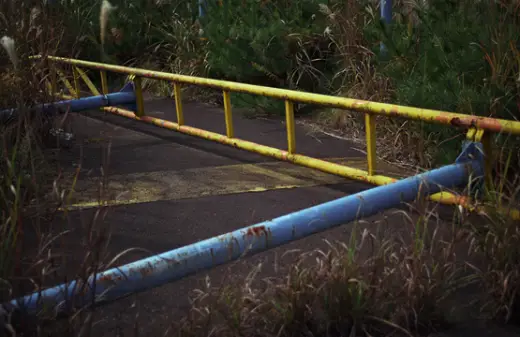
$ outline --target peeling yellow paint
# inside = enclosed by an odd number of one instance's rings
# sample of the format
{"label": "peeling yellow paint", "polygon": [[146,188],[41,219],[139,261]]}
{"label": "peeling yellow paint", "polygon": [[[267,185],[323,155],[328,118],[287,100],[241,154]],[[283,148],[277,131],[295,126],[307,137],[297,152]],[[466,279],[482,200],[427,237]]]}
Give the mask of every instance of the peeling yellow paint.
{"label": "peeling yellow paint", "polygon": [[[175,200],[231,194],[262,192],[274,190],[290,189],[340,183],[355,183],[355,181],[334,175],[303,167],[293,165],[286,162],[270,162],[266,163],[230,165],[226,166],[190,169],[177,171],[168,171],[146,172],[110,176],[108,186],[103,193],[106,197],[100,202],[100,178],[90,178],[86,177],[79,180],[75,190],[74,199],[68,209],[87,208],[97,207],[101,205],[125,205],[167,200]],[[366,167],[366,160],[358,158],[329,158],[330,161],[346,164],[353,167]]]}

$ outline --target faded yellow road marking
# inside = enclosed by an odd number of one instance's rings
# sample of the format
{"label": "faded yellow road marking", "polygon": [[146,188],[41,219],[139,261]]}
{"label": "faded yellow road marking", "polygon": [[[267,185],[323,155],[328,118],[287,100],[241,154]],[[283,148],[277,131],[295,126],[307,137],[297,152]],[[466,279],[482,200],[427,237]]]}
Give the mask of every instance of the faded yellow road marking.
{"label": "faded yellow road marking", "polygon": [[[354,181],[333,175],[283,162],[271,162],[256,164],[244,164],[173,171],[165,171],[136,173],[110,176],[108,187],[104,189],[103,205],[124,205],[166,200],[174,200],[231,194],[258,192],[273,190],[298,188],[340,183],[349,183]],[[69,208],[85,208],[96,207],[100,205],[100,178],[84,178],[79,180],[75,188],[74,199]],[[327,160],[357,168],[364,169],[366,165],[366,158],[331,158]]]}

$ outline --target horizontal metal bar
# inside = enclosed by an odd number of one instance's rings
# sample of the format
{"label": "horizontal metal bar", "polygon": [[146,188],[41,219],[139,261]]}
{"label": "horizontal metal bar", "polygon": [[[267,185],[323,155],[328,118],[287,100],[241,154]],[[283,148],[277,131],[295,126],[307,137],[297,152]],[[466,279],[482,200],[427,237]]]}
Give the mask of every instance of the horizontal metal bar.
{"label": "horizontal metal bar", "polygon": [[[32,107],[32,111],[39,112],[44,114],[63,113],[67,111],[74,112],[79,112],[108,106],[121,105],[134,105],[136,100],[133,85],[130,81],[122,88],[120,92],[103,95],[92,96],[76,99],[72,98],[72,99],[39,105]],[[6,123],[17,117],[18,109],[9,109],[0,111],[0,123]]]}
{"label": "horizontal metal bar", "polygon": [[[328,173],[364,182],[375,185],[386,185],[399,180],[390,177],[379,175],[369,175],[366,171],[349,167],[331,162],[298,154],[291,154],[287,151],[236,138],[232,138],[213,132],[196,128],[149,116],[145,116],[140,118],[130,111],[123,109],[112,107],[105,107],[101,110],[120,116],[147,123],[171,130],[223,144],[247,151],[256,153],[276,159],[293,163],[297,165],[319,170]],[[431,196],[430,199],[434,201],[450,205],[462,205],[465,207],[470,207],[470,203],[468,199],[463,196],[454,195],[448,192],[441,192]]]}
{"label": "horizontal metal bar", "polygon": [[[459,158],[457,163],[402,180],[386,186],[382,186],[315,206],[251,226],[230,232],[164,253],[114,268],[90,277],[87,283],[82,286],[75,281],[52,288],[11,301],[12,305],[34,313],[41,306],[54,307],[77,294],[81,294],[75,305],[82,306],[91,304],[90,301],[95,297],[95,305],[128,295],[166,284],[203,270],[235,260],[243,256],[262,252],[337,226],[345,224],[360,218],[371,216],[381,211],[399,206],[403,202],[410,202],[420,197],[440,191],[441,187],[452,188],[467,184],[470,175],[481,176],[483,171],[482,157],[478,154],[480,143],[470,143]],[[64,310],[68,306],[62,306],[57,310]]]}
{"label": "horizontal metal bar", "polygon": [[[294,154],[290,154],[286,151],[243,140],[236,138],[230,138],[217,133],[212,132],[152,117],[139,118],[131,111],[114,107],[104,107],[100,110],[107,112],[123,117],[143,122],[178,132],[216,142],[247,151],[253,152],[280,160],[290,162],[297,165],[314,169],[335,175],[369,183],[375,185],[384,185],[392,183],[399,180],[387,176],[379,175],[370,175],[369,172],[330,162],[302,155]],[[467,209],[472,212],[480,213],[489,211],[489,207],[476,205],[471,199],[466,196],[443,191],[429,196],[430,200],[441,204],[450,205],[459,205]],[[520,210],[512,207],[503,207],[498,210],[502,214],[509,217],[514,220],[520,220]],[[60,95],[60,97],[67,98],[71,97],[67,95]]]}
{"label": "horizontal metal bar", "polygon": [[112,65],[87,61],[50,56],[47,56],[49,60],[95,69],[156,79],[216,88],[222,90],[247,93],[304,103],[338,108],[393,117],[399,117],[458,127],[468,128],[472,127],[496,133],[501,132],[520,136],[520,122],[508,120],[474,116],[463,114],[382,103],[332,96],[262,86],[196,77],[122,66]]}
{"label": "horizontal metal bar", "polygon": [[63,109],[70,108],[70,112],[79,112],[99,108],[105,106],[122,105],[131,104],[135,103],[135,94],[132,92],[120,92],[104,95],[94,96],[68,100],[54,103],[45,104],[40,108],[44,111],[49,111],[52,109]]}
{"label": "horizontal metal bar", "polygon": [[150,116],[139,117],[132,112],[127,110],[114,107],[105,107],[101,110],[120,116],[143,122],[171,130],[238,148],[246,151],[253,152],[280,160],[294,163],[299,165],[316,169],[329,173],[365,182],[376,185],[383,185],[395,182],[398,179],[382,176],[368,176],[367,172],[359,169],[352,168],[323,160],[297,154],[291,154],[287,151],[236,138],[230,138],[225,135],[185,125],[180,125],[174,122]]}

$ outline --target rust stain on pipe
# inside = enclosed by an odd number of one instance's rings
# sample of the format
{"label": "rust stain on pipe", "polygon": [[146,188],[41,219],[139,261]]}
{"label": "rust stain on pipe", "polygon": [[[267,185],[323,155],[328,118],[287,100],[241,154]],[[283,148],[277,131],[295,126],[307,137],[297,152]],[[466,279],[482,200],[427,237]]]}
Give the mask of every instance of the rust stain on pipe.
{"label": "rust stain on pipe", "polygon": [[259,237],[263,235],[267,236],[267,232],[266,227],[262,225],[262,226],[251,227],[247,229],[246,233],[244,234],[247,236],[254,236]]}

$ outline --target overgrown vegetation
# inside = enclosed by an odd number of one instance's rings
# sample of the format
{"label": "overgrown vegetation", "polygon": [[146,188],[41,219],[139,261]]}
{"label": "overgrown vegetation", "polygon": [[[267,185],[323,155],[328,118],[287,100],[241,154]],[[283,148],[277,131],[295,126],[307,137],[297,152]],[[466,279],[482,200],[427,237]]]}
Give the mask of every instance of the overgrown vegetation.
{"label": "overgrown vegetation", "polygon": [[[516,33],[520,23],[518,19],[519,8],[516,1],[487,2],[461,1],[445,1],[433,0],[424,5],[415,7],[412,14],[417,18],[415,24],[409,19],[397,20],[384,36],[383,40],[388,46],[390,60],[378,63],[383,74],[392,79],[394,94],[393,100],[399,104],[492,117],[510,119],[518,119],[520,106],[519,91],[520,39]],[[438,144],[441,140],[457,136],[451,130],[429,125],[423,125],[424,134],[436,134],[434,144]],[[446,143],[434,162],[451,162],[460,143]]]}
{"label": "overgrown vegetation", "polygon": [[[31,11],[29,7],[10,8],[6,3],[2,8],[2,13],[9,13],[20,19],[18,23],[2,17],[4,25],[2,35],[2,83],[0,94],[2,101],[2,110],[10,107],[18,110],[13,113],[2,112],[0,172],[1,185],[0,189],[1,227],[0,243],[1,249],[1,266],[0,271],[2,280],[10,280],[12,276],[21,277],[20,273],[25,269],[23,258],[25,252],[22,246],[24,230],[23,225],[30,221],[28,212],[23,211],[30,204],[38,208],[38,201],[41,196],[41,184],[46,177],[37,173],[46,171],[44,159],[38,145],[43,143],[47,128],[42,117],[32,113],[29,108],[39,101],[50,100],[48,96],[41,94],[39,80],[32,72],[43,66],[39,62],[31,63],[28,59],[32,48],[39,47],[46,52],[49,45],[38,44],[43,40],[52,40],[52,33],[48,31],[38,31],[39,26],[36,22],[42,14],[37,11]],[[2,300],[13,290],[2,281],[1,294]]]}
{"label": "overgrown vegetation", "polygon": [[[33,53],[52,54],[279,87],[510,119],[520,118],[520,28],[518,0],[484,1],[460,0],[396,1],[394,23],[388,28],[379,23],[377,1],[257,0],[226,0],[209,4],[206,18],[197,18],[197,1],[149,1],[113,0],[111,9],[100,15],[100,3],[85,0],[55,1],[18,1],[2,3],[0,18],[2,42],[0,108],[19,108],[19,118],[3,126],[0,155],[0,301],[60,279],[52,243],[67,234],[61,229],[40,227],[54,222],[53,211],[65,202],[71,188],[64,188],[46,148],[51,128],[60,127],[64,119],[42,119],[27,109],[38,102],[49,101],[41,81],[44,62],[27,59]],[[386,335],[423,336],[452,324],[452,308],[463,310],[453,296],[476,297],[484,317],[506,323],[520,323],[520,223],[492,210],[498,207],[518,207],[518,173],[518,143],[500,136],[494,141],[505,153],[497,158],[495,186],[484,199],[490,211],[472,215],[457,209],[448,229],[445,220],[439,219],[433,206],[418,202],[417,219],[403,215],[404,234],[392,235],[381,229],[358,227],[349,243],[331,244],[330,251],[307,254],[284,275],[260,283],[248,278],[242,288],[207,289],[199,294],[189,315],[179,325],[179,336],[217,335],[222,336],[381,336]],[[464,134],[427,124],[381,119],[378,143],[382,158],[427,167],[450,162],[459,151]],[[98,221],[100,212],[85,227],[85,260],[74,275],[83,278],[102,267],[108,232]],[[352,112],[323,110],[300,106],[297,113],[316,112],[318,122],[357,139],[363,139],[363,116]],[[283,103],[242,94],[233,96],[233,104],[260,109],[267,113],[283,113]],[[76,328],[83,333],[92,322],[88,316],[77,315],[68,329]],[[37,233],[33,249],[27,249],[26,232]],[[148,82],[149,89],[170,93],[170,86],[154,87]],[[387,47],[385,55],[380,52],[381,41]],[[477,284],[478,292],[466,290]]]}
{"label": "overgrown vegetation", "polygon": [[[96,5],[86,1],[76,1],[72,4],[53,6],[70,12],[64,25],[78,37],[76,57],[142,66],[150,68],[314,92],[335,94],[434,109],[510,119],[519,118],[518,79],[520,59],[518,4],[512,0],[496,2],[463,0],[396,1],[394,22],[387,28],[379,20],[378,1],[328,1],[314,0],[296,1],[208,1],[205,18],[197,18],[197,1],[114,1],[115,10],[111,12],[104,52],[97,40],[98,31]],[[452,162],[458,152],[463,135],[448,129],[428,124],[410,123],[402,129],[403,122],[384,121],[380,127],[382,134],[398,134],[381,147],[381,157],[392,160],[412,161],[424,167]],[[362,116],[342,111],[321,111],[320,121],[346,131],[348,136],[358,130],[363,133]],[[279,101],[237,93],[232,100],[237,106],[250,107],[267,114],[283,114],[283,105]],[[315,111],[316,107],[299,106],[296,112],[302,114]],[[385,55],[380,52],[381,41],[387,46]],[[169,86],[156,89],[169,92]]]}
{"label": "overgrown vegetation", "polygon": [[[5,305],[12,298],[34,292],[62,281],[70,276],[82,278],[99,269],[105,257],[104,252],[107,235],[102,219],[104,210],[100,210],[90,219],[82,218],[86,223],[85,228],[67,226],[66,217],[59,216],[58,208],[65,209],[74,188],[75,179],[81,168],[66,172],[59,163],[61,144],[58,130],[67,129],[69,113],[58,115],[40,113],[37,106],[43,102],[53,102],[55,98],[47,92],[45,82],[53,82],[49,66],[45,59],[29,59],[39,51],[43,55],[55,55],[72,46],[73,37],[64,34],[61,15],[49,8],[38,6],[36,1],[10,1],[1,3],[0,12],[0,97],[0,336],[36,336],[49,327],[42,324],[44,319],[55,319],[55,313],[49,312],[50,316],[27,317]],[[73,256],[82,263],[71,263],[64,244],[78,228],[85,231],[82,243],[84,256]],[[51,335],[66,335],[75,327],[83,328],[91,323],[80,311],[72,319],[53,327]]]}
{"label": "overgrown vegetation", "polygon": [[452,312],[446,310],[446,299],[464,282],[463,265],[456,259],[455,246],[463,240],[462,230],[458,226],[447,231],[441,229],[432,217],[434,213],[421,209],[424,213],[415,221],[406,215],[402,217],[404,228],[412,230],[395,235],[390,233],[389,223],[382,222],[377,227],[361,228],[357,230],[355,224],[350,242],[330,244],[329,252],[317,251],[300,256],[300,261],[291,267],[288,276],[265,280],[254,286],[254,274],[247,280],[239,291],[232,287],[216,290],[211,288],[196,297],[193,313],[180,327],[180,336],[207,335],[210,331],[219,336],[253,335],[258,336],[385,336],[389,335],[406,336],[427,335],[431,332],[444,329],[451,323]]}
{"label": "overgrown vegetation", "polygon": [[[513,0],[495,2],[483,1],[420,0],[395,2],[393,23],[387,28],[379,20],[378,1],[369,0],[327,1],[318,0],[290,1],[286,0],[266,1],[240,0],[208,1],[205,18],[198,18],[197,1],[141,1],[113,0],[104,46],[99,41],[99,4],[84,0],[52,2],[49,6],[54,12],[67,13],[62,20],[67,32],[62,39],[63,50],[75,50],[70,56],[177,72],[315,92],[338,94],[356,98],[383,101],[426,108],[511,119],[517,119],[520,103],[518,98],[520,53],[518,3]],[[406,158],[426,167],[453,161],[460,147],[461,135],[449,129],[412,123],[397,143],[390,144],[380,155],[396,161],[398,156],[389,151],[392,146],[406,153]],[[254,107],[266,113],[283,113],[283,104],[273,100],[240,94],[233,97],[236,105]],[[351,131],[351,119],[356,129],[363,130],[362,119],[357,113],[345,119],[346,112],[323,111],[321,121]],[[381,125],[382,132],[403,133],[402,122],[392,123]],[[420,139],[426,139],[417,151],[410,144],[417,144]],[[300,107],[297,112],[306,113],[316,108]],[[385,55],[380,52],[380,42],[387,46]],[[170,91],[170,87],[161,87],[159,91]]]}

